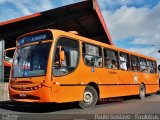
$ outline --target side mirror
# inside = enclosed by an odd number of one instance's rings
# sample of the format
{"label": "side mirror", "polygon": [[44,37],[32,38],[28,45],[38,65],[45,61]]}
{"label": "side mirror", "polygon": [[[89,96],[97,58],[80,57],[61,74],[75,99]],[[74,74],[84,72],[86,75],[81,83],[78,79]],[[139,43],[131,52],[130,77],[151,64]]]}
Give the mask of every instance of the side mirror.
{"label": "side mirror", "polygon": [[59,48],[60,60],[60,64],[62,64],[62,63],[65,59],[65,54],[64,49],[61,45]]}

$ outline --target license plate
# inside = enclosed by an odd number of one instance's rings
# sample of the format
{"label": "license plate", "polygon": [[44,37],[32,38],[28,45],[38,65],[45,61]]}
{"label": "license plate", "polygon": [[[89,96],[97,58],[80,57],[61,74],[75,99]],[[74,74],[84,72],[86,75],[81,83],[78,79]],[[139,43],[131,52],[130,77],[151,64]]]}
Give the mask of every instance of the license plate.
{"label": "license plate", "polygon": [[21,97],[25,97],[28,96],[24,93],[20,93],[19,96]]}

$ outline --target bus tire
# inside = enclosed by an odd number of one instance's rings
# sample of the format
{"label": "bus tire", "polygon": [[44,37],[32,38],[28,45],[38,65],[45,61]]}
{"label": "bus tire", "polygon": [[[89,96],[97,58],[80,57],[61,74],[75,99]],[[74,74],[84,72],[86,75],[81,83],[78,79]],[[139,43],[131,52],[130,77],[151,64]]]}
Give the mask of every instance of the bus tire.
{"label": "bus tire", "polygon": [[97,92],[94,87],[93,87],[89,85],[87,85],[83,95],[83,100],[79,102],[79,106],[82,108],[90,108],[95,107],[96,104],[98,100],[98,96]]}
{"label": "bus tire", "polygon": [[141,84],[139,87],[139,95],[140,99],[144,99],[146,95],[146,89],[144,85],[145,84]]}

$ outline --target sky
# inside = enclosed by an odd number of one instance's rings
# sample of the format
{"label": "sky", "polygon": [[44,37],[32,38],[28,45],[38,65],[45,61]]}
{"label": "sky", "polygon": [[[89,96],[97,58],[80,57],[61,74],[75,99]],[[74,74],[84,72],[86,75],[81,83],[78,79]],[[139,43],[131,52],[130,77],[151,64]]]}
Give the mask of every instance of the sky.
{"label": "sky", "polygon": [[[122,48],[139,53],[156,58],[157,58],[159,65],[160,63],[160,53],[157,52],[160,48],[160,0],[97,0],[105,21],[112,38],[114,45],[118,47]],[[0,0],[0,22],[1,22],[15,18],[21,17],[27,15],[55,8],[69,4],[81,1],[83,0]]]}

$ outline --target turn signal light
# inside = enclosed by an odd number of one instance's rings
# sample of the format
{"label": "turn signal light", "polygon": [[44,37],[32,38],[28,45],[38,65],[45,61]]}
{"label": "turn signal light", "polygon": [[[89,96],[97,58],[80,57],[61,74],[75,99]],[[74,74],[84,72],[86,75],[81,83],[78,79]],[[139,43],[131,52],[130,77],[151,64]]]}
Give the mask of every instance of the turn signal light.
{"label": "turn signal light", "polygon": [[37,87],[34,87],[34,90],[37,90]]}
{"label": "turn signal light", "polygon": [[42,87],[41,83],[39,86],[38,84],[38,88],[41,88]]}

